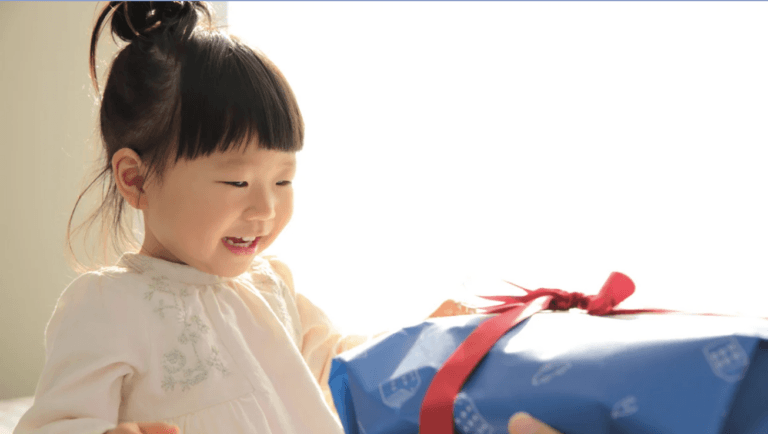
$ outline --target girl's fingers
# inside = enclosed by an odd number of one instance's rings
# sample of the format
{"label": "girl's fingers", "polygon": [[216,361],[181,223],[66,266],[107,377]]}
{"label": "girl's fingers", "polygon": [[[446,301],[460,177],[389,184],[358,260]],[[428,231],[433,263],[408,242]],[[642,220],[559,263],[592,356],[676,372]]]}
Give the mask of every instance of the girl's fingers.
{"label": "girl's fingers", "polygon": [[137,423],[138,428],[142,434],[179,434],[179,429],[177,426],[165,423],[159,422],[151,422],[147,423]]}
{"label": "girl's fingers", "polygon": [[443,317],[461,315],[471,314],[476,312],[476,309],[471,308],[458,300],[448,299],[441,304],[428,318]]}
{"label": "girl's fingers", "polygon": [[520,411],[511,417],[508,424],[508,429],[510,434],[562,434],[545,424],[535,419],[526,413]]}

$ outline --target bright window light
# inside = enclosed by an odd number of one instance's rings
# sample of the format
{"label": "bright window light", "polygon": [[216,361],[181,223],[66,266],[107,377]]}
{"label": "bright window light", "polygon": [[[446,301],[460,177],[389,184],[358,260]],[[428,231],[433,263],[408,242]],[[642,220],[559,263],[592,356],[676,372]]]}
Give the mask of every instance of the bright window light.
{"label": "bright window light", "polygon": [[305,149],[298,154],[294,219],[269,252],[284,258],[294,273],[297,289],[325,310],[343,332],[372,332],[425,317],[444,299],[470,293],[514,293],[500,278],[534,289],[540,286],[596,294],[611,271],[620,271],[633,278],[638,290],[624,305],[768,316],[765,271],[768,260],[766,147],[768,143],[768,32],[766,3],[688,2],[229,2],[230,31],[266,54],[284,72],[298,99],[306,124]]}

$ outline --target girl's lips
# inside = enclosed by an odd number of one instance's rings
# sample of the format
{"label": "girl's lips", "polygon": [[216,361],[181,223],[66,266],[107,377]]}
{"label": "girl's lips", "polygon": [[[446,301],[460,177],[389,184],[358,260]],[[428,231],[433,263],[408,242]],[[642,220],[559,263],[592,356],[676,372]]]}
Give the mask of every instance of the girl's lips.
{"label": "girl's lips", "polygon": [[241,255],[249,255],[254,253],[261,237],[256,237],[248,246],[242,247],[234,246],[227,243],[226,238],[222,239],[222,243],[227,249],[236,254]]}

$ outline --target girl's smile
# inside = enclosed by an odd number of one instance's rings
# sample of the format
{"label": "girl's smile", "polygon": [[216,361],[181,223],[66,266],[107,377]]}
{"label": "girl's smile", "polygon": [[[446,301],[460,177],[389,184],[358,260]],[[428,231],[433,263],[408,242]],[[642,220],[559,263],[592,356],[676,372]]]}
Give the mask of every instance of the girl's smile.
{"label": "girl's smile", "polygon": [[251,255],[256,251],[257,247],[260,237],[254,237],[254,241],[245,241],[241,243],[236,243],[229,237],[225,237],[222,241],[225,247],[232,252],[239,255]]}

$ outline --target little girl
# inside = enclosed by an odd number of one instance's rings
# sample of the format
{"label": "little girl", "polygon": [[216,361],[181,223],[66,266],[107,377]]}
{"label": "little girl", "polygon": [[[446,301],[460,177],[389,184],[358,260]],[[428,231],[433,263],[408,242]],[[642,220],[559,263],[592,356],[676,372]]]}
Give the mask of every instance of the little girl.
{"label": "little girl", "polygon": [[[18,423],[14,433],[132,434],[179,433],[193,434],[342,433],[327,384],[332,357],[366,340],[362,335],[342,338],[322,311],[294,289],[290,270],[275,257],[258,255],[271,245],[289,222],[293,208],[292,180],[296,170],[295,153],[303,147],[303,121],[295,98],[283,75],[266,57],[234,38],[212,27],[212,10],[203,2],[110,2],[100,13],[90,40],[90,75],[99,94],[95,68],[96,45],[103,26],[111,16],[111,32],[128,43],[112,62],[100,107],[100,123],[106,157],[103,175],[111,188],[99,211],[114,212],[113,229],[119,228],[124,201],[144,214],[145,237],[139,253],[123,253],[116,265],[81,274],[62,293],[46,330],[46,363],[37,386],[34,404]],[[458,302],[446,301],[432,316],[467,313]]]}

